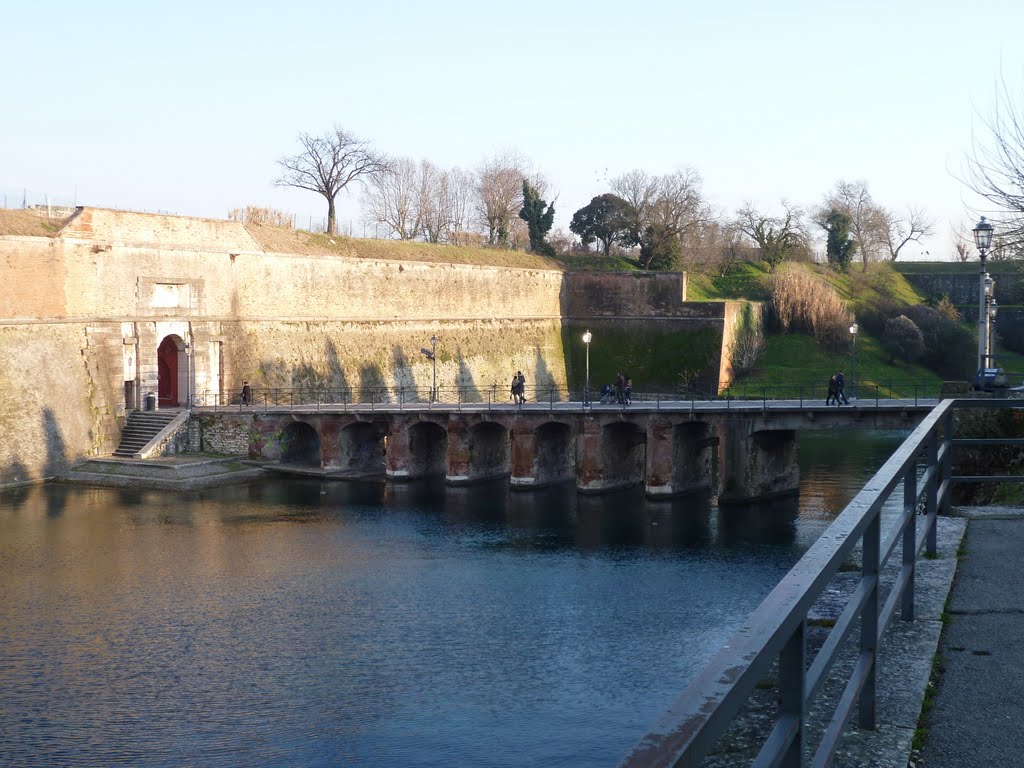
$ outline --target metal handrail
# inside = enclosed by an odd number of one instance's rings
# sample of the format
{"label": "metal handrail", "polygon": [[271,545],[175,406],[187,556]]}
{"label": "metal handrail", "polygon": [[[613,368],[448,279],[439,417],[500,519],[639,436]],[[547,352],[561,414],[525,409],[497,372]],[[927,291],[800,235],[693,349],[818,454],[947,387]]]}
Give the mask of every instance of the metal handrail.
{"label": "metal handrail", "polygon": [[[956,408],[1024,408],[1023,400],[977,399],[947,399],[933,409],[675,701],[620,765],[633,767],[697,765],[717,743],[761,680],[778,660],[780,706],[778,718],[754,765],[804,766],[809,746],[805,724],[807,712],[847,636],[860,625],[859,657],[820,741],[815,747],[810,765],[828,766],[836,750],[845,724],[856,714],[859,727],[872,730],[876,724],[877,648],[898,607],[903,621],[914,619],[914,575],[916,559],[924,547],[932,557],[937,552],[936,520],[940,510],[948,511],[953,481],[971,481],[977,478],[952,476],[953,416]],[[810,666],[805,663],[807,614],[859,542],[862,547],[861,580]],[[902,482],[903,504],[895,526],[883,541],[881,534],[881,512],[884,504]],[[900,571],[884,603],[880,605],[879,574],[895,551],[901,551]],[[918,506],[923,497],[922,529],[918,529]]]}
{"label": "metal handrail", "polygon": [[[481,405],[487,408],[518,405],[518,401],[504,384],[429,387],[408,386],[322,387],[279,387],[251,388],[249,403],[243,403],[238,393],[226,396],[216,391],[197,392],[192,397],[193,406],[218,408],[292,408],[308,406],[337,408],[368,407],[374,410],[381,406],[401,409],[441,406]],[[631,395],[632,404],[659,407],[665,402],[686,403],[722,402],[728,406],[734,402],[758,401],[766,408],[778,403],[797,402],[802,407],[824,402],[826,394],[824,385],[795,383],[786,385],[729,388],[717,394],[688,387],[635,389]],[[861,407],[892,401],[934,402],[940,398],[940,388],[908,382],[890,382],[874,386],[851,403]],[[555,386],[526,386],[525,404],[542,403],[553,409],[556,403],[580,403],[586,408],[609,405],[627,407],[613,396],[602,398],[599,390],[592,387],[588,397],[582,390]]]}

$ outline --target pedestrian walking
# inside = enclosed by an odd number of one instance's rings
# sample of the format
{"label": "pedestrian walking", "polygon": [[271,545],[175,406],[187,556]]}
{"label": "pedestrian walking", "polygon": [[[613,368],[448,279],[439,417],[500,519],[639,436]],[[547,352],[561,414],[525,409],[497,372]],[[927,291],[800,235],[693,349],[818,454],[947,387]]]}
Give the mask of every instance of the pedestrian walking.
{"label": "pedestrian walking", "polygon": [[838,389],[837,378],[834,373],[830,378],[828,384],[826,403],[826,406],[831,405],[834,399],[837,405],[839,405],[838,394]]}
{"label": "pedestrian walking", "polygon": [[251,401],[252,394],[250,385],[249,385],[248,381],[243,381],[243,385],[241,393],[241,405],[249,405]]}
{"label": "pedestrian walking", "polygon": [[625,385],[624,390],[625,404],[630,406],[631,402],[632,382],[632,378],[627,375],[625,378]]}
{"label": "pedestrian walking", "polygon": [[518,371],[517,374],[518,381],[519,403],[522,404],[525,400],[525,377],[521,371]]}
{"label": "pedestrian walking", "polygon": [[836,374],[837,392],[837,397],[836,399],[837,405],[844,404],[848,405],[849,401],[845,393],[845,378],[843,372],[841,370]]}
{"label": "pedestrian walking", "polygon": [[625,378],[621,372],[616,373],[615,388],[616,402],[619,404],[625,404],[625,396],[624,392],[625,388]]}

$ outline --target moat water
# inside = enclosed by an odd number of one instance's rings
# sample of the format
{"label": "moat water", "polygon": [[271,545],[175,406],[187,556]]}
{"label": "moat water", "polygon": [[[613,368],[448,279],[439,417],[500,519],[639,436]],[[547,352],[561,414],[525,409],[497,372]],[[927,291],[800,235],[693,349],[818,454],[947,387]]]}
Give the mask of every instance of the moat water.
{"label": "moat water", "polygon": [[649,504],[638,490],[602,497],[577,497],[573,487],[512,494],[504,483],[455,490],[438,484],[382,485],[280,480],[182,495],[49,484],[0,495],[0,766],[570,766],[615,765],[717,648],[764,597],[899,443],[899,435],[801,435],[802,484],[799,498],[762,506],[718,509],[708,496]]}

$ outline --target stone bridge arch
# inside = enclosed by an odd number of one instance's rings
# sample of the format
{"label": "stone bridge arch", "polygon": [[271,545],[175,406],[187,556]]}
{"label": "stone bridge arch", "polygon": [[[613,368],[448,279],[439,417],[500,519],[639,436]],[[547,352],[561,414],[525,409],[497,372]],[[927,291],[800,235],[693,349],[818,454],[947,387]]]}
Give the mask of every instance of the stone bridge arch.
{"label": "stone bridge arch", "polygon": [[623,419],[605,420],[590,418],[584,420],[584,429],[578,452],[577,488],[582,492],[601,492],[633,486],[644,482],[646,459],[646,433],[645,424]]}
{"label": "stone bridge arch", "polygon": [[511,485],[513,489],[526,489],[547,486],[574,479],[576,471],[576,449],[573,426],[559,421],[548,421],[540,423],[519,419],[514,427],[512,437],[512,472]]}
{"label": "stone bridge arch", "polygon": [[310,424],[303,421],[292,421],[281,430],[279,462],[321,468],[321,442],[319,432]]}
{"label": "stone bridge arch", "polygon": [[466,484],[509,475],[511,470],[511,448],[510,431],[503,423],[485,418],[471,422],[464,417],[452,416],[449,421],[447,482],[454,484]]}
{"label": "stone bridge arch", "polygon": [[646,495],[651,498],[660,498],[707,490],[712,486],[711,472],[713,447],[717,442],[711,424],[703,421],[690,421],[674,422],[665,418],[652,418],[648,425],[647,438]]}
{"label": "stone bridge arch", "polygon": [[385,473],[385,458],[387,443],[388,425],[386,421],[354,421],[342,427],[338,435],[338,456],[335,464],[340,471],[357,475],[379,475]]}
{"label": "stone bridge arch", "polygon": [[408,430],[408,444],[407,477],[411,479],[435,476],[442,476],[446,475],[448,447],[448,432],[442,425],[431,421],[421,421],[411,425]]}

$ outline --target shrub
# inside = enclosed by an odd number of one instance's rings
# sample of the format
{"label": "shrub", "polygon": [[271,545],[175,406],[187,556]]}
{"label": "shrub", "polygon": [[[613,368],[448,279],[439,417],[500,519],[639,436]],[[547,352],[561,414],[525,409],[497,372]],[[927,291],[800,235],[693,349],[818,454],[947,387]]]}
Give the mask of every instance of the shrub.
{"label": "shrub", "polygon": [[925,351],[925,345],[922,333],[916,324],[904,314],[889,320],[886,324],[881,339],[882,346],[890,354],[890,364],[898,357],[908,362],[912,362],[918,359]]}
{"label": "shrub", "polygon": [[923,305],[906,308],[905,313],[918,327],[924,340],[925,350],[920,360],[921,363],[941,376],[952,379],[967,378],[973,374],[976,362],[976,340],[972,333],[960,323],[950,318],[947,313],[938,307],[934,309]]}
{"label": "shrub", "polygon": [[834,347],[848,339],[848,328],[853,318],[844,302],[832,287],[807,271],[789,269],[773,275],[770,282],[770,307],[772,323],[780,333],[804,332],[813,335],[817,341]]}

